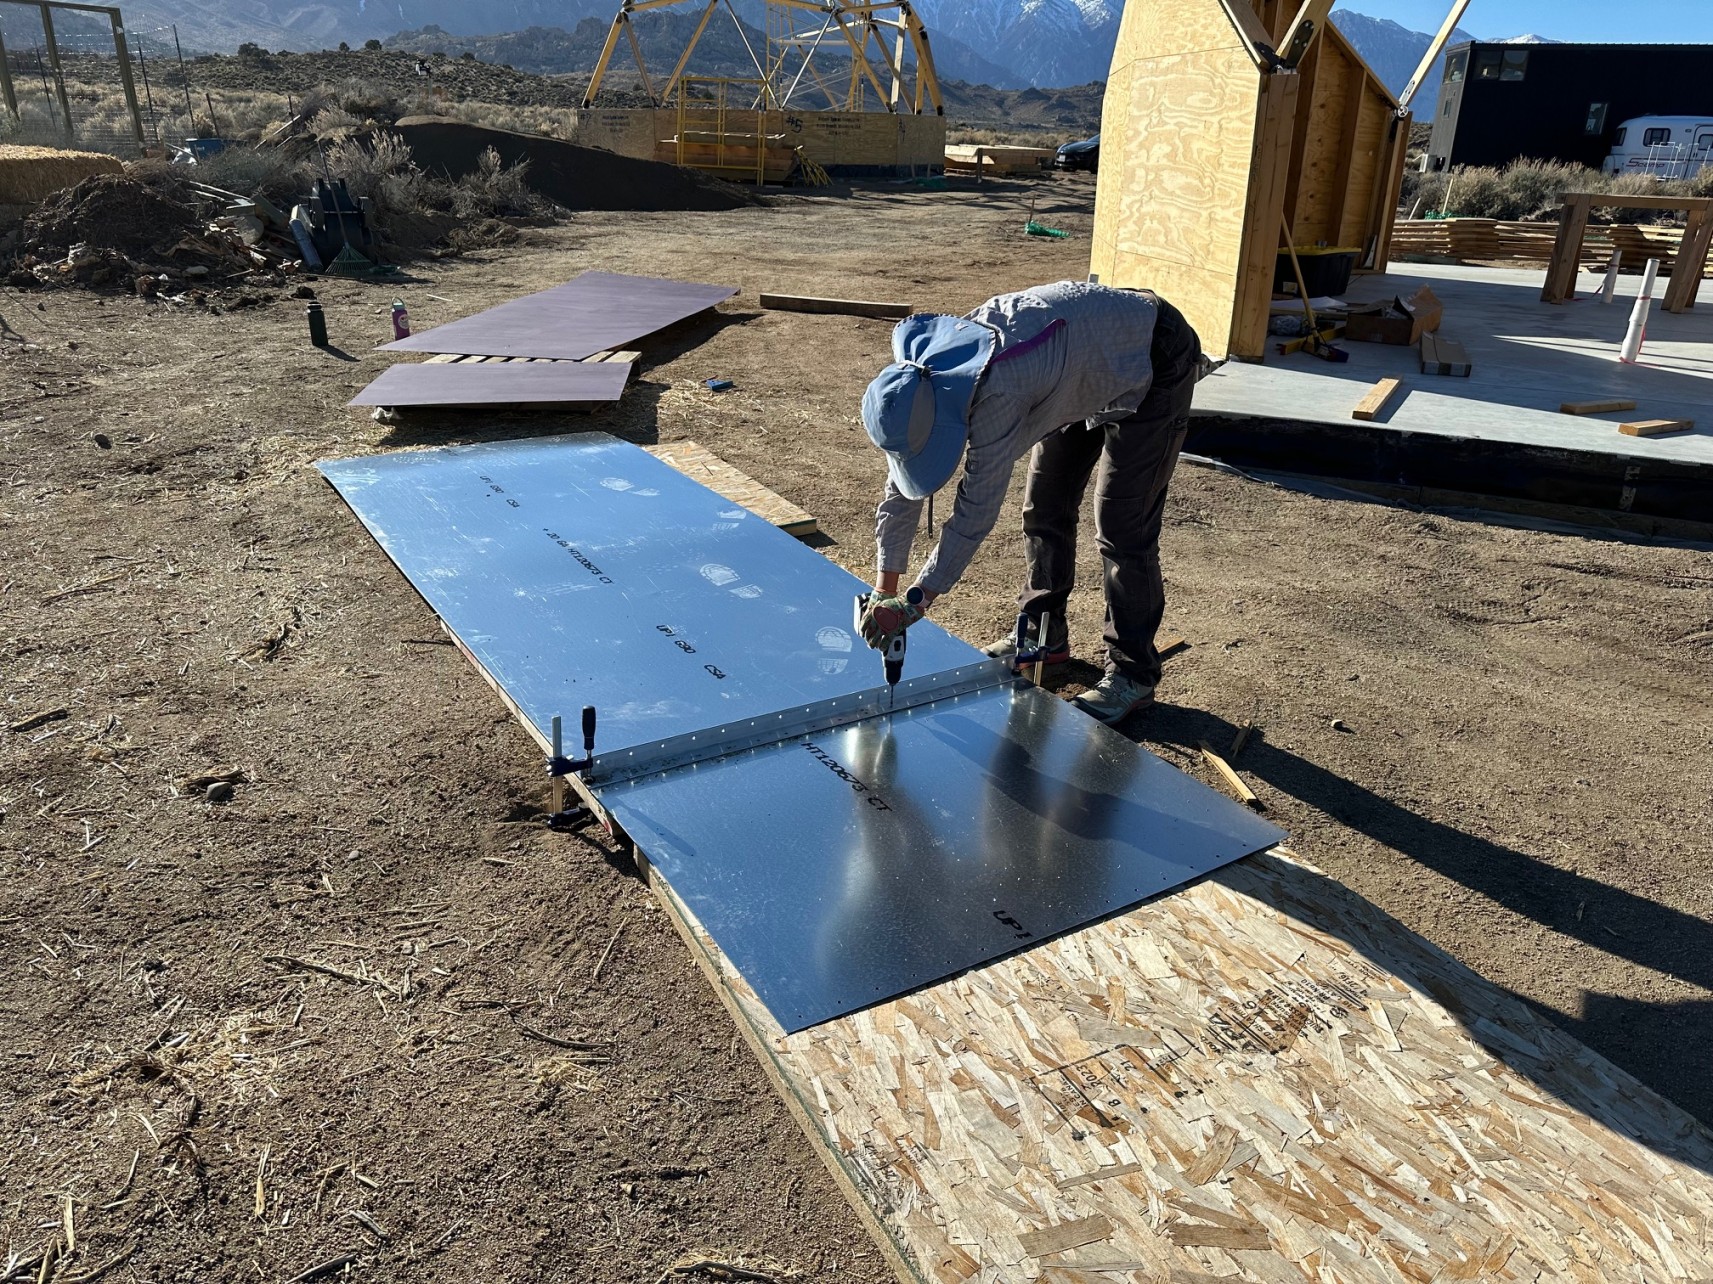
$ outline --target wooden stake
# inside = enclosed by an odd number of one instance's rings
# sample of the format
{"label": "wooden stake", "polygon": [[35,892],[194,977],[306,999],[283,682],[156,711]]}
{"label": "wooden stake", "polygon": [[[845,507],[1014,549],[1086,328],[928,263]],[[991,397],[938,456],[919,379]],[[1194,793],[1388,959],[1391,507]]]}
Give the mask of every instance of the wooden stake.
{"label": "wooden stake", "polygon": [[1266,807],[1226,760],[1213,751],[1204,740],[1198,746],[1205,761],[1218,772],[1245,805],[1256,811],[1264,811]]}

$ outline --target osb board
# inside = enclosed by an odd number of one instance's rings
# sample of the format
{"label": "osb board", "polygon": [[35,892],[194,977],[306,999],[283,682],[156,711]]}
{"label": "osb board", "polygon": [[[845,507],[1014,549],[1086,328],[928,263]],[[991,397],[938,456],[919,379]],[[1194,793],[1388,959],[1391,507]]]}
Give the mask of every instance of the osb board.
{"label": "osb board", "polygon": [[1261,77],[1248,48],[1216,0],[1132,0],[1126,7],[1103,109],[1108,135],[1125,140],[1104,153],[1098,183],[1091,271],[1108,284],[1155,289],[1179,306],[1214,356],[1228,351],[1241,271],[1253,149],[1258,124]]}
{"label": "osb board", "polygon": [[800,537],[818,532],[818,519],[754,480],[694,441],[681,441],[644,447],[649,452],[686,476],[750,511],[790,534]]}
{"label": "osb board", "polygon": [[1344,888],[1281,851],[1254,857],[1127,913],[927,989],[795,1036],[785,1036],[660,879],[654,883],[748,1040],[904,1280],[936,1284],[1040,1279],[1068,1284],[1240,1281],[1333,1284],[1450,1281],[1664,1281],[1713,1277],[1713,1135],[1663,1100]]}

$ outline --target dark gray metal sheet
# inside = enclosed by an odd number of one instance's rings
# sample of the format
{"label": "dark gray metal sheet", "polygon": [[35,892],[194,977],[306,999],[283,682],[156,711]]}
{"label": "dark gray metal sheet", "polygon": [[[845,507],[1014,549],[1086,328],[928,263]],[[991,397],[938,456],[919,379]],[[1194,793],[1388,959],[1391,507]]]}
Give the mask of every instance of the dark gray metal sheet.
{"label": "dark gray metal sheet", "polygon": [[580,360],[601,351],[616,349],[736,295],[738,288],[587,271],[566,284],[510,301],[479,313],[385,345],[384,349],[494,356],[552,358]]}
{"label": "dark gray metal sheet", "polygon": [[[559,714],[573,727],[584,704],[599,709],[598,761],[622,762],[626,750],[822,702],[857,698],[883,683],[881,660],[852,633],[852,602],[863,583],[771,524],[680,474],[648,452],[604,434],[583,434],[326,461],[318,466],[422,595],[542,734]],[[911,630],[906,681],[918,682],[983,661],[977,650],[926,620]]]}
{"label": "dark gray metal sheet", "polygon": [[1065,703],[1033,687],[1005,685],[600,790],[601,803],[635,840],[789,1033],[923,986],[1127,907],[1280,841],[1283,832]]}
{"label": "dark gray metal sheet", "polygon": [[350,406],[457,406],[541,403],[608,402],[619,400],[628,380],[632,363],[607,361],[590,363],[578,361],[508,362],[498,363],[404,363],[391,367],[349,402]]}

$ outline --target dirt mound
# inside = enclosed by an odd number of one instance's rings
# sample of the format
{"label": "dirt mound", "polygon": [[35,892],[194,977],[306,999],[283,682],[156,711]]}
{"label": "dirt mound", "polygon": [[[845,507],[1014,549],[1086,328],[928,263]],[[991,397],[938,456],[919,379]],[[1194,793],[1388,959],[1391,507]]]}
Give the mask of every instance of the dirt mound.
{"label": "dirt mound", "polygon": [[201,222],[191,204],[178,201],[166,192],[124,174],[96,175],[53,197],[26,220],[23,230],[24,244],[33,249],[66,249],[79,244],[135,255],[159,248],[164,249],[200,228]]}
{"label": "dirt mound", "polygon": [[480,156],[491,146],[507,167],[528,162],[527,183],[540,195],[569,210],[646,211],[725,211],[756,203],[755,196],[733,185],[680,166],[628,157],[543,136],[511,132],[438,117],[406,117],[393,128],[409,144],[414,162],[426,171],[455,179],[477,172]]}

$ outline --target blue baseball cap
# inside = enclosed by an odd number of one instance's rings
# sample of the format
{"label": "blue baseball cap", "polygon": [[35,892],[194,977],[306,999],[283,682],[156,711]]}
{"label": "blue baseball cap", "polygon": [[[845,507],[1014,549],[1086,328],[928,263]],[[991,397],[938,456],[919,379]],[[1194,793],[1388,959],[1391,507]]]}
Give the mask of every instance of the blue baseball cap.
{"label": "blue baseball cap", "polygon": [[868,386],[862,401],[863,423],[874,444],[887,454],[890,474],[900,493],[917,501],[945,486],[956,470],[967,445],[969,415],[977,386],[994,353],[996,336],[989,326],[964,318],[920,313],[903,320],[893,331],[894,360]]}

